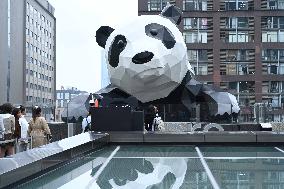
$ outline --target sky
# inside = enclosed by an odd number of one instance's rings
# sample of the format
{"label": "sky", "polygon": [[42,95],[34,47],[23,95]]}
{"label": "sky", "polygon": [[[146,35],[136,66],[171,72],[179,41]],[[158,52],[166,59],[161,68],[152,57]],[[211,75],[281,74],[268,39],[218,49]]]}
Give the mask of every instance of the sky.
{"label": "sky", "polygon": [[104,49],[97,45],[95,37],[96,30],[101,26],[106,25],[113,27],[114,29],[122,23],[138,15],[138,0],[47,0],[55,7],[56,27],[56,88],[59,89],[63,86],[65,87],[75,87],[81,90],[89,92],[97,92],[101,87],[101,52]]}

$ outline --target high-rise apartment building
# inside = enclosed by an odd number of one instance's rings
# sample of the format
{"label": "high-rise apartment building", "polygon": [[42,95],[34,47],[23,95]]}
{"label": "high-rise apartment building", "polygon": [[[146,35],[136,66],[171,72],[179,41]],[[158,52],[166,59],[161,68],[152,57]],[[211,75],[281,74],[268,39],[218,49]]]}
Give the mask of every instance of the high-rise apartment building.
{"label": "high-rise apartment building", "polygon": [[54,111],[55,104],[56,58],[56,20],[54,16],[54,9],[47,0],[23,0],[19,1],[13,0],[0,0],[0,57],[0,103],[9,102],[16,104],[23,104],[29,109],[34,105],[42,106],[43,112],[47,119],[51,118]]}
{"label": "high-rise apartment building", "polygon": [[255,117],[256,105],[260,106],[259,111],[264,121],[284,121],[284,113],[284,0],[222,0],[218,1],[208,0],[139,0],[138,7],[138,15],[144,15],[159,14],[168,2],[172,3],[179,7],[183,12],[182,22],[178,27],[183,34],[188,50],[188,54],[189,62],[193,67],[198,80],[220,87],[235,95],[239,102],[241,109],[240,121],[254,121]]}

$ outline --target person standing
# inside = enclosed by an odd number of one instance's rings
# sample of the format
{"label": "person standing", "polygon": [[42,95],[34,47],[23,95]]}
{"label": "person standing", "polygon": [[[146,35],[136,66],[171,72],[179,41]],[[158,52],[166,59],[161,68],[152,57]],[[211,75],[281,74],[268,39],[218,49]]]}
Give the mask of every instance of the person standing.
{"label": "person standing", "polygon": [[32,111],[32,117],[30,121],[29,120],[28,135],[32,137],[32,144],[31,148],[39,147],[48,143],[47,137],[51,135],[51,133],[49,127],[44,117],[41,116],[41,108],[37,106],[35,106]]}
{"label": "person standing", "polygon": [[19,142],[18,140],[19,144],[19,152],[21,152],[27,150],[28,144],[28,138],[27,133],[29,125],[29,124],[26,119],[25,117],[26,113],[26,108],[22,105],[20,105],[19,108],[21,112],[21,118],[20,116],[19,122],[21,129],[21,136]]}
{"label": "person standing", "polygon": [[156,116],[156,110],[155,106],[151,104],[152,105],[149,105],[145,113],[145,129],[148,131],[154,131],[153,125],[153,121]]}
{"label": "person standing", "polygon": [[2,105],[2,114],[0,114],[0,116],[2,119],[1,124],[5,125],[4,126],[5,131],[4,132],[4,139],[5,143],[3,144],[1,144],[1,150],[0,157],[4,157],[9,156],[14,154],[14,148],[15,144],[14,140],[15,122],[15,117],[12,115],[11,115],[13,108],[12,104],[8,103],[6,103]]}
{"label": "person standing", "polygon": [[15,121],[15,127],[14,136],[16,139],[20,139],[21,135],[21,127],[19,121],[19,120],[21,116],[21,112],[19,108],[14,108],[12,112],[13,117],[14,115]]}
{"label": "person standing", "polygon": [[20,105],[20,107],[19,107],[21,111],[21,116],[19,120],[19,121],[21,128],[21,139],[27,139],[27,133],[29,124],[26,119],[25,117],[26,113],[26,108],[24,106]]}
{"label": "person standing", "polygon": [[[3,122],[3,118],[4,117],[0,116],[0,141],[3,141],[4,139],[4,134],[5,130]],[[0,107],[0,115],[3,113],[2,106],[1,104]],[[1,147],[0,149],[1,151]]]}
{"label": "person standing", "polygon": [[[16,152],[21,152],[26,150],[27,148],[27,141],[26,141],[22,138],[23,134],[23,131],[22,126],[20,121],[22,117],[22,115],[20,107],[18,108],[14,108],[12,112],[12,113],[15,118],[15,133],[14,135],[17,140]],[[25,130],[26,134],[24,134],[26,137],[27,133],[27,129]]]}
{"label": "person standing", "polygon": [[87,132],[91,130],[91,111],[89,111],[87,117],[84,118],[82,122],[82,133]]}

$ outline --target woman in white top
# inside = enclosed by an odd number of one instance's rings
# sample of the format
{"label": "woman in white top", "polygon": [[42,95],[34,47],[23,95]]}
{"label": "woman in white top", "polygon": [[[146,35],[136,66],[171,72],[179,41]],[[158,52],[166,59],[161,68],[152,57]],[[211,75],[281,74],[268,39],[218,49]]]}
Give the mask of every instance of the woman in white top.
{"label": "woman in white top", "polygon": [[29,124],[26,119],[25,117],[26,113],[26,109],[25,107],[21,105],[19,108],[21,111],[22,116],[21,117],[19,120],[19,121],[21,128],[21,137],[22,139],[26,139],[27,137],[27,133]]}

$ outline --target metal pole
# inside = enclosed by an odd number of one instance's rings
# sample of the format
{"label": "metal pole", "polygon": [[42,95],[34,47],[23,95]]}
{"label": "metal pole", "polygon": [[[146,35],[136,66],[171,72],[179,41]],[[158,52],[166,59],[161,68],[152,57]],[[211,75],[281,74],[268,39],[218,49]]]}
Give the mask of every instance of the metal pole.
{"label": "metal pole", "polygon": [[67,100],[67,121],[66,122],[68,127],[68,104],[69,102]]}

